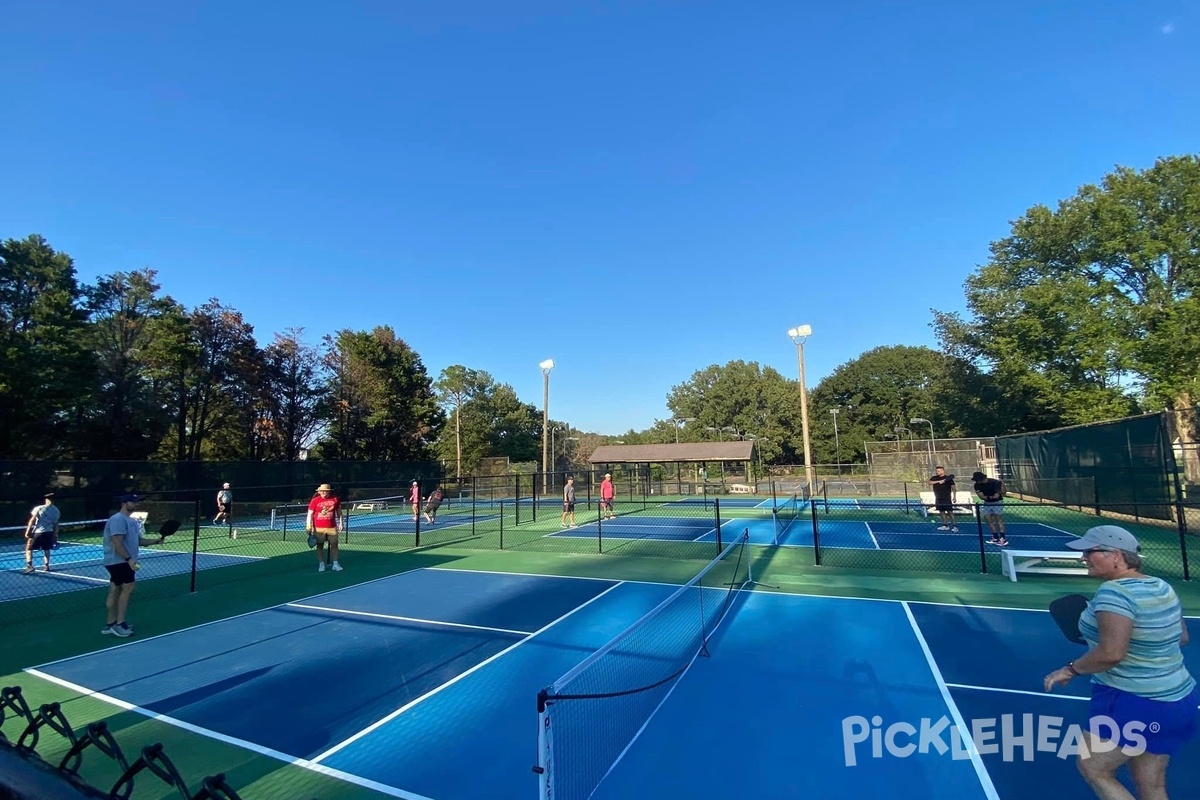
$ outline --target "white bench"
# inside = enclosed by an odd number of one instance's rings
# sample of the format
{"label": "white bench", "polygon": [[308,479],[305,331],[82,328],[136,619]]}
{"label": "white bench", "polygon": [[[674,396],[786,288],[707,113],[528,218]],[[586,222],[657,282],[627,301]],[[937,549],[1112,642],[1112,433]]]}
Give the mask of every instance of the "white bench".
{"label": "white bench", "polygon": [[387,510],[389,506],[386,501],[382,501],[378,502],[365,502],[359,503],[354,506],[355,510],[375,511],[378,510]]}
{"label": "white bench", "polygon": [[[955,513],[973,515],[974,493],[962,490],[955,492],[953,509]],[[936,512],[935,505],[935,497],[933,491],[921,491],[920,498],[923,514],[927,516]]]}
{"label": "white bench", "polygon": [[730,485],[730,492],[737,494],[749,494],[753,493],[753,487],[747,484],[741,484],[735,483]]}
{"label": "white bench", "polygon": [[[1083,560],[1083,553],[1079,551],[1057,551],[1015,550],[1002,548],[1000,552],[1002,557],[1002,573],[1015,583],[1019,572],[1065,575],[1087,575],[1087,567]],[[1077,565],[1050,566],[1050,562],[1067,562],[1069,561],[1077,562]]]}

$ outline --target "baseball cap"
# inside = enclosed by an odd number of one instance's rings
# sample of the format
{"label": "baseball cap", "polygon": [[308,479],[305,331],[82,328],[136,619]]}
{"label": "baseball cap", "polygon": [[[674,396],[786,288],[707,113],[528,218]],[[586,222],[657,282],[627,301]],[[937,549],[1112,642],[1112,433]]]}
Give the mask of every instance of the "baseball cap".
{"label": "baseball cap", "polygon": [[1067,547],[1076,550],[1085,550],[1094,549],[1110,551],[1118,550],[1135,553],[1139,551],[1139,544],[1135,536],[1124,528],[1114,525],[1103,525],[1090,528],[1082,538],[1067,542]]}
{"label": "baseball cap", "polygon": [[142,498],[138,495],[134,493],[126,493],[118,497],[119,502],[121,503],[140,502]]}
{"label": "baseball cap", "polygon": [[971,476],[973,481],[977,482],[981,482],[987,479],[987,476],[982,472],[976,471]]}

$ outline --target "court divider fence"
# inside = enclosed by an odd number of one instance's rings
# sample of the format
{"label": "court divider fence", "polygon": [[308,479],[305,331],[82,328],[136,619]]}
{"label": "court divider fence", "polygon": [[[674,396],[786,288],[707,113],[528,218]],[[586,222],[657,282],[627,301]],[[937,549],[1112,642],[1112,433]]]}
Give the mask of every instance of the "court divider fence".
{"label": "court divider fence", "polygon": [[[1189,580],[1187,516],[1180,507],[1173,522],[1145,518],[1136,504],[1098,509],[1079,494],[1070,502],[1047,502],[1041,497],[1010,496],[1003,505],[1009,545],[992,545],[988,518],[973,501],[955,510],[956,531],[941,530],[937,514],[923,504],[924,484],[905,485],[891,495],[836,497],[825,484],[813,492],[792,482],[767,485],[756,493],[709,494],[706,487],[692,487],[695,493],[676,494],[633,471],[611,481],[611,506],[602,502],[603,476],[573,472],[576,506],[565,514],[562,487],[567,476],[511,475],[423,480],[408,485],[392,481],[332,485],[343,512],[337,539],[340,565],[352,570],[369,557],[378,564],[395,557],[397,572],[410,566],[402,555],[433,549],[443,553],[490,551],[657,558],[706,562],[742,531],[750,531],[750,545],[785,548],[810,566],[890,572],[1003,574],[1004,550],[1058,552],[1057,568],[1068,539],[1105,520],[1124,525],[1138,536],[1152,573]],[[331,569],[331,547],[311,547],[305,521],[316,486],[300,485],[235,487],[231,514],[218,518],[214,492],[193,490],[146,493],[140,506],[146,538],[155,540],[164,523],[177,520],[180,528],[162,544],[143,547],[137,576],[139,600],[180,596],[239,582],[318,571],[318,551]],[[26,573],[24,527],[0,529],[0,602],[8,603],[3,621],[68,614],[81,608],[102,609],[109,579],[103,563],[103,519],[79,520],[67,517],[46,571],[42,550],[30,553],[32,570]],[[80,505],[116,512],[115,497],[91,497]],[[434,488],[443,494],[436,508],[428,504]]]}

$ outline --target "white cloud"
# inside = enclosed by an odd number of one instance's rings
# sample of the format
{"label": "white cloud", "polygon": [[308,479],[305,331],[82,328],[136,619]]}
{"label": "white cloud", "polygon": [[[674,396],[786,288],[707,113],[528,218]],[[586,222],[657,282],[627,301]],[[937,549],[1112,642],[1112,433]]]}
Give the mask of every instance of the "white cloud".
{"label": "white cloud", "polygon": [[1175,24],[1172,22],[1166,24],[1162,26],[1161,31],[1164,35],[1168,35],[1174,32],[1175,28]]}

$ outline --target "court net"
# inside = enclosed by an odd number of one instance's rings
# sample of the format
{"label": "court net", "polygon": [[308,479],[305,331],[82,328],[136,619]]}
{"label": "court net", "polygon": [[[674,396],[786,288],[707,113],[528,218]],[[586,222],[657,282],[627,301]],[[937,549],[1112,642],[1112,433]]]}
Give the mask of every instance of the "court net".
{"label": "court net", "polygon": [[801,487],[801,490],[774,506],[772,513],[774,524],[774,545],[782,544],[788,531],[800,515],[803,510],[807,508],[811,498],[810,487],[806,484]]}
{"label": "court net", "polygon": [[[72,521],[61,521],[59,528],[59,539],[91,535],[97,535],[102,533],[107,519]],[[7,549],[23,549],[25,545],[25,525],[0,527],[0,547]]]}
{"label": "court net", "polygon": [[539,776],[541,797],[574,800],[589,797],[619,760],[670,693],[675,684],[699,656],[709,656],[709,642],[737,598],[736,591],[751,582],[747,533],[743,534],[689,582],[539,694],[538,762],[535,771]]}

